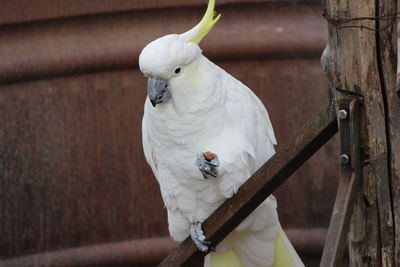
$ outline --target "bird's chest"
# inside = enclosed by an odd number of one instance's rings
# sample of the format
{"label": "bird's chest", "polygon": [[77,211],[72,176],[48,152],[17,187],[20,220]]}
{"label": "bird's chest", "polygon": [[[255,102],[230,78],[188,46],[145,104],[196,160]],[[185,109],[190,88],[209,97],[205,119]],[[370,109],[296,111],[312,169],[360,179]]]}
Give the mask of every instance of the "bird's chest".
{"label": "bird's chest", "polygon": [[152,120],[151,130],[153,134],[154,151],[158,161],[159,167],[173,171],[172,175],[176,177],[182,175],[186,177],[201,175],[195,163],[196,155],[200,152],[205,152],[209,147],[210,142],[214,140],[223,128],[223,118],[219,113],[214,116],[210,116],[206,114],[198,114],[200,115],[186,116],[173,115],[167,116],[160,116],[156,119]]}
{"label": "bird's chest", "polygon": [[191,115],[181,116],[177,115],[153,120],[152,123],[154,141],[161,150],[166,150],[176,152],[200,152],[200,149],[221,132],[223,128],[223,119],[221,115],[217,114],[214,116],[208,116],[207,114]]}

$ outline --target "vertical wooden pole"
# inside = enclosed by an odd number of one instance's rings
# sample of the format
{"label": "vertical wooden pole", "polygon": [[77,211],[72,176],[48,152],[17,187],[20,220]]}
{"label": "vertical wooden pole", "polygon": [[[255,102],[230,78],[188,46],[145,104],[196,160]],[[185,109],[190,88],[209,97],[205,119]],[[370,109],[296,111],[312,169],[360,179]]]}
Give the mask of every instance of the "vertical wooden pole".
{"label": "vertical wooden pole", "polygon": [[[399,100],[395,92],[396,88],[396,26],[394,19],[388,20],[381,20],[375,17],[396,13],[396,0],[323,0],[324,11],[328,19],[329,34],[328,43],[321,59],[322,65],[327,77],[336,102],[349,95],[362,97],[364,101],[362,108],[361,133],[361,147],[363,154],[362,171],[362,182],[357,196],[350,228],[350,256],[351,266],[400,266],[399,255],[400,221],[400,168],[399,163],[400,151],[400,109]],[[357,19],[346,22],[342,19]]]}
{"label": "vertical wooden pole", "polygon": [[[381,229],[381,235],[388,235],[388,237],[382,239],[383,248],[387,249],[387,253],[382,255],[389,255],[389,245],[394,245],[393,256],[396,267],[400,265],[400,98],[396,91],[397,47],[397,19],[390,20],[379,20],[379,27],[383,29],[388,29],[377,32],[378,56],[378,61],[380,65],[380,72],[383,96],[385,107],[385,115],[386,131],[388,146],[388,162],[390,194],[392,205],[393,226],[389,225],[384,229]],[[380,16],[396,13],[397,9],[397,0],[379,0],[379,8],[377,14]],[[385,226],[385,220],[380,224]]]}

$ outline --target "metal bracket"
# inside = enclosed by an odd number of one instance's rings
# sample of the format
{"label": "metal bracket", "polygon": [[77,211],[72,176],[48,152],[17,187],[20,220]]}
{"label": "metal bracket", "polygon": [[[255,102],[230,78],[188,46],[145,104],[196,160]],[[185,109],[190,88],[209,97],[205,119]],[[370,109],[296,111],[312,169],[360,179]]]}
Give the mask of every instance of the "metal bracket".
{"label": "metal bracket", "polygon": [[360,148],[360,100],[356,98],[345,98],[338,101],[339,108],[337,117],[338,121],[341,146],[341,154],[340,158],[341,168],[341,177],[335,202],[329,227],[328,234],[323,253],[320,265],[322,267],[327,267],[342,266],[343,254],[346,244],[349,227],[349,223],[353,209],[355,197],[361,177]]}

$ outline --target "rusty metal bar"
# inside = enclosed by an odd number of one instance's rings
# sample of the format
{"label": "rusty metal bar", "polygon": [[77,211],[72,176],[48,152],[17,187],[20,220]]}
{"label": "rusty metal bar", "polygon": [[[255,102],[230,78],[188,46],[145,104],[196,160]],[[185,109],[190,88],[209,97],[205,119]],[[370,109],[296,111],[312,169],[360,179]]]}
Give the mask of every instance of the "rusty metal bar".
{"label": "rusty metal bar", "polygon": [[[211,241],[213,245],[217,245],[221,241],[257,207],[270,195],[294,172],[323,145],[337,132],[336,114],[332,105],[326,109],[322,110],[316,117],[304,125],[304,127],[250,178],[246,183],[241,186],[237,194],[231,199],[225,201],[203,224],[203,229],[207,239]],[[204,258],[205,254],[200,252],[189,237],[181,243],[181,245],[162,261],[159,267],[193,266],[198,266]]]}
{"label": "rusty metal bar", "polygon": [[[139,266],[144,267],[157,265],[165,257],[177,247],[178,243],[174,242],[168,237],[154,238],[121,242],[119,243],[107,244],[75,248],[23,256],[0,261],[0,266],[5,267],[18,267],[22,266],[27,267],[51,266],[64,267],[88,267],[111,266],[115,267],[126,266]],[[285,231],[293,245],[300,254],[308,258],[317,259],[321,256],[327,233],[327,228],[293,228]]]}
{"label": "rusty metal bar", "polygon": [[341,154],[340,158],[341,164],[341,177],[330,224],[328,235],[320,265],[322,267],[328,267],[343,266],[342,260],[347,238],[349,223],[351,216],[357,188],[357,184],[360,180],[361,175],[360,158],[360,122],[359,99],[347,98],[339,100],[339,109],[338,122],[340,131],[341,145]]}

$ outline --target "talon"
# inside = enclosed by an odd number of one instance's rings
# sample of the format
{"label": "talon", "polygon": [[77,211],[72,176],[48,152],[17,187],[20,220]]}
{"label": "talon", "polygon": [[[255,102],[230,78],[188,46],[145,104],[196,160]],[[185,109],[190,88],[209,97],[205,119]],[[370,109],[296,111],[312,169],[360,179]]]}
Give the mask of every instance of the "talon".
{"label": "talon", "polygon": [[190,234],[193,241],[199,250],[205,253],[209,252],[210,251],[215,251],[215,249],[211,246],[211,242],[207,240],[205,240],[205,237],[203,232],[201,228],[201,223],[199,222],[192,223],[192,224],[190,228]]}

